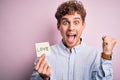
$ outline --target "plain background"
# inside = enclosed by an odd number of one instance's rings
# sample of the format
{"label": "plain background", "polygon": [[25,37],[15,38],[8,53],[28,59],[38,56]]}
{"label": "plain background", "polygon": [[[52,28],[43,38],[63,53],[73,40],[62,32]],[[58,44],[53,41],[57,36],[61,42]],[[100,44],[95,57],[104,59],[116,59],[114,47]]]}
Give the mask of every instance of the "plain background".
{"label": "plain background", "polygon": [[[57,43],[61,40],[61,37],[57,29],[56,22],[56,18],[55,20],[54,14],[56,11],[57,6],[62,2],[67,0],[0,0],[0,80],[29,80],[30,76],[31,76],[33,67],[33,63],[36,57],[35,48],[35,43],[38,42],[44,42],[49,41],[51,45]],[[113,51],[114,52],[113,59],[113,69],[114,79],[112,80],[119,80],[120,78],[120,27],[120,0],[82,0],[83,3],[87,11],[86,22],[86,27],[83,33],[82,37],[84,42],[101,50],[102,50],[102,41],[101,37],[104,35],[112,36],[116,38],[117,40],[117,44]]]}

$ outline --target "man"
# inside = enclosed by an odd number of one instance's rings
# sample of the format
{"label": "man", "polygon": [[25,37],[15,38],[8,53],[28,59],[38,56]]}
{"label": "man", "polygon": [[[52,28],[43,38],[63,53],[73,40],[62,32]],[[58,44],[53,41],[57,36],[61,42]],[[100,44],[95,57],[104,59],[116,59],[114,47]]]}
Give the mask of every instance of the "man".
{"label": "man", "polygon": [[31,80],[101,80],[105,78],[107,80],[112,80],[112,61],[111,63],[112,57],[112,50],[116,43],[116,41],[115,39],[111,37],[105,36],[102,37],[103,43],[103,50],[104,51],[100,52],[96,49],[85,44],[82,40],[81,35],[85,27],[85,20],[86,12],[81,2],[75,1],[66,1],[59,6],[55,15],[55,16],[57,20],[57,27],[60,32],[62,36],[62,39],[60,43],[55,45],[51,46],[51,52],[50,56],[47,56],[43,55],[35,62],[36,64],[32,75]]}

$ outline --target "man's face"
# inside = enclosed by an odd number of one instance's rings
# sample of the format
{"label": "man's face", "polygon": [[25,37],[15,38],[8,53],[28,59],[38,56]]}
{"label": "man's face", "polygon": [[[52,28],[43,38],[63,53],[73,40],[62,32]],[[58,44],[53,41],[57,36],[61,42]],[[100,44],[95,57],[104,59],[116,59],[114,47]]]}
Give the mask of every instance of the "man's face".
{"label": "man's face", "polygon": [[63,41],[66,46],[71,49],[71,48],[80,44],[80,37],[85,26],[85,22],[84,24],[81,17],[79,14],[76,13],[72,15],[66,15],[62,17],[60,24],[58,24],[58,29],[60,32],[63,38]]}

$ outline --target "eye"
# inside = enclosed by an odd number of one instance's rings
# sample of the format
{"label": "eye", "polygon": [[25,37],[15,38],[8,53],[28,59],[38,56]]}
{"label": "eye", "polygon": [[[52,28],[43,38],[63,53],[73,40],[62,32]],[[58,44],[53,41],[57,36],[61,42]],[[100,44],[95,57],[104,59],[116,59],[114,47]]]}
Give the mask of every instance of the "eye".
{"label": "eye", "polygon": [[75,24],[73,25],[77,25],[81,22],[77,21],[72,22]]}
{"label": "eye", "polygon": [[67,21],[62,21],[62,25],[68,25],[70,23]]}

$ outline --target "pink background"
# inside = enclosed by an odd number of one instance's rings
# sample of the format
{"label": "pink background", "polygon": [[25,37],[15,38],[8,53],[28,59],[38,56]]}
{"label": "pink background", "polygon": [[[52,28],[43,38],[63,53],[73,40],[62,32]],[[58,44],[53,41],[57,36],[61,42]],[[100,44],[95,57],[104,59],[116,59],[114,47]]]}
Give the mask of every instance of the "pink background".
{"label": "pink background", "polygon": [[[31,76],[33,67],[33,63],[36,57],[35,48],[35,43],[38,42],[42,42],[49,41],[51,45],[52,44],[58,43],[61,39],[61,37],[58,31],[57,30],[56,23],[56,19],[54,18],[54,14],[58,5],[62,2],[67,0],[16,0],[0,0],[0,80],[29,80],[30,76]],[[119,32],[120,26],[120,0],[82,0],[85,7],[87,11],[86,24],[86,28],[82,35],[84,42],[95,47],[96,47],[101,50],[102,39],[100,38],[104,35],[114,36],[117,40],[118,41],[116,47],[114,48],[113,63],[113,67],[114,73],[113,71],[114,76],[114,80],[119,80],[120,78],[120,41],[120,30]]]}

